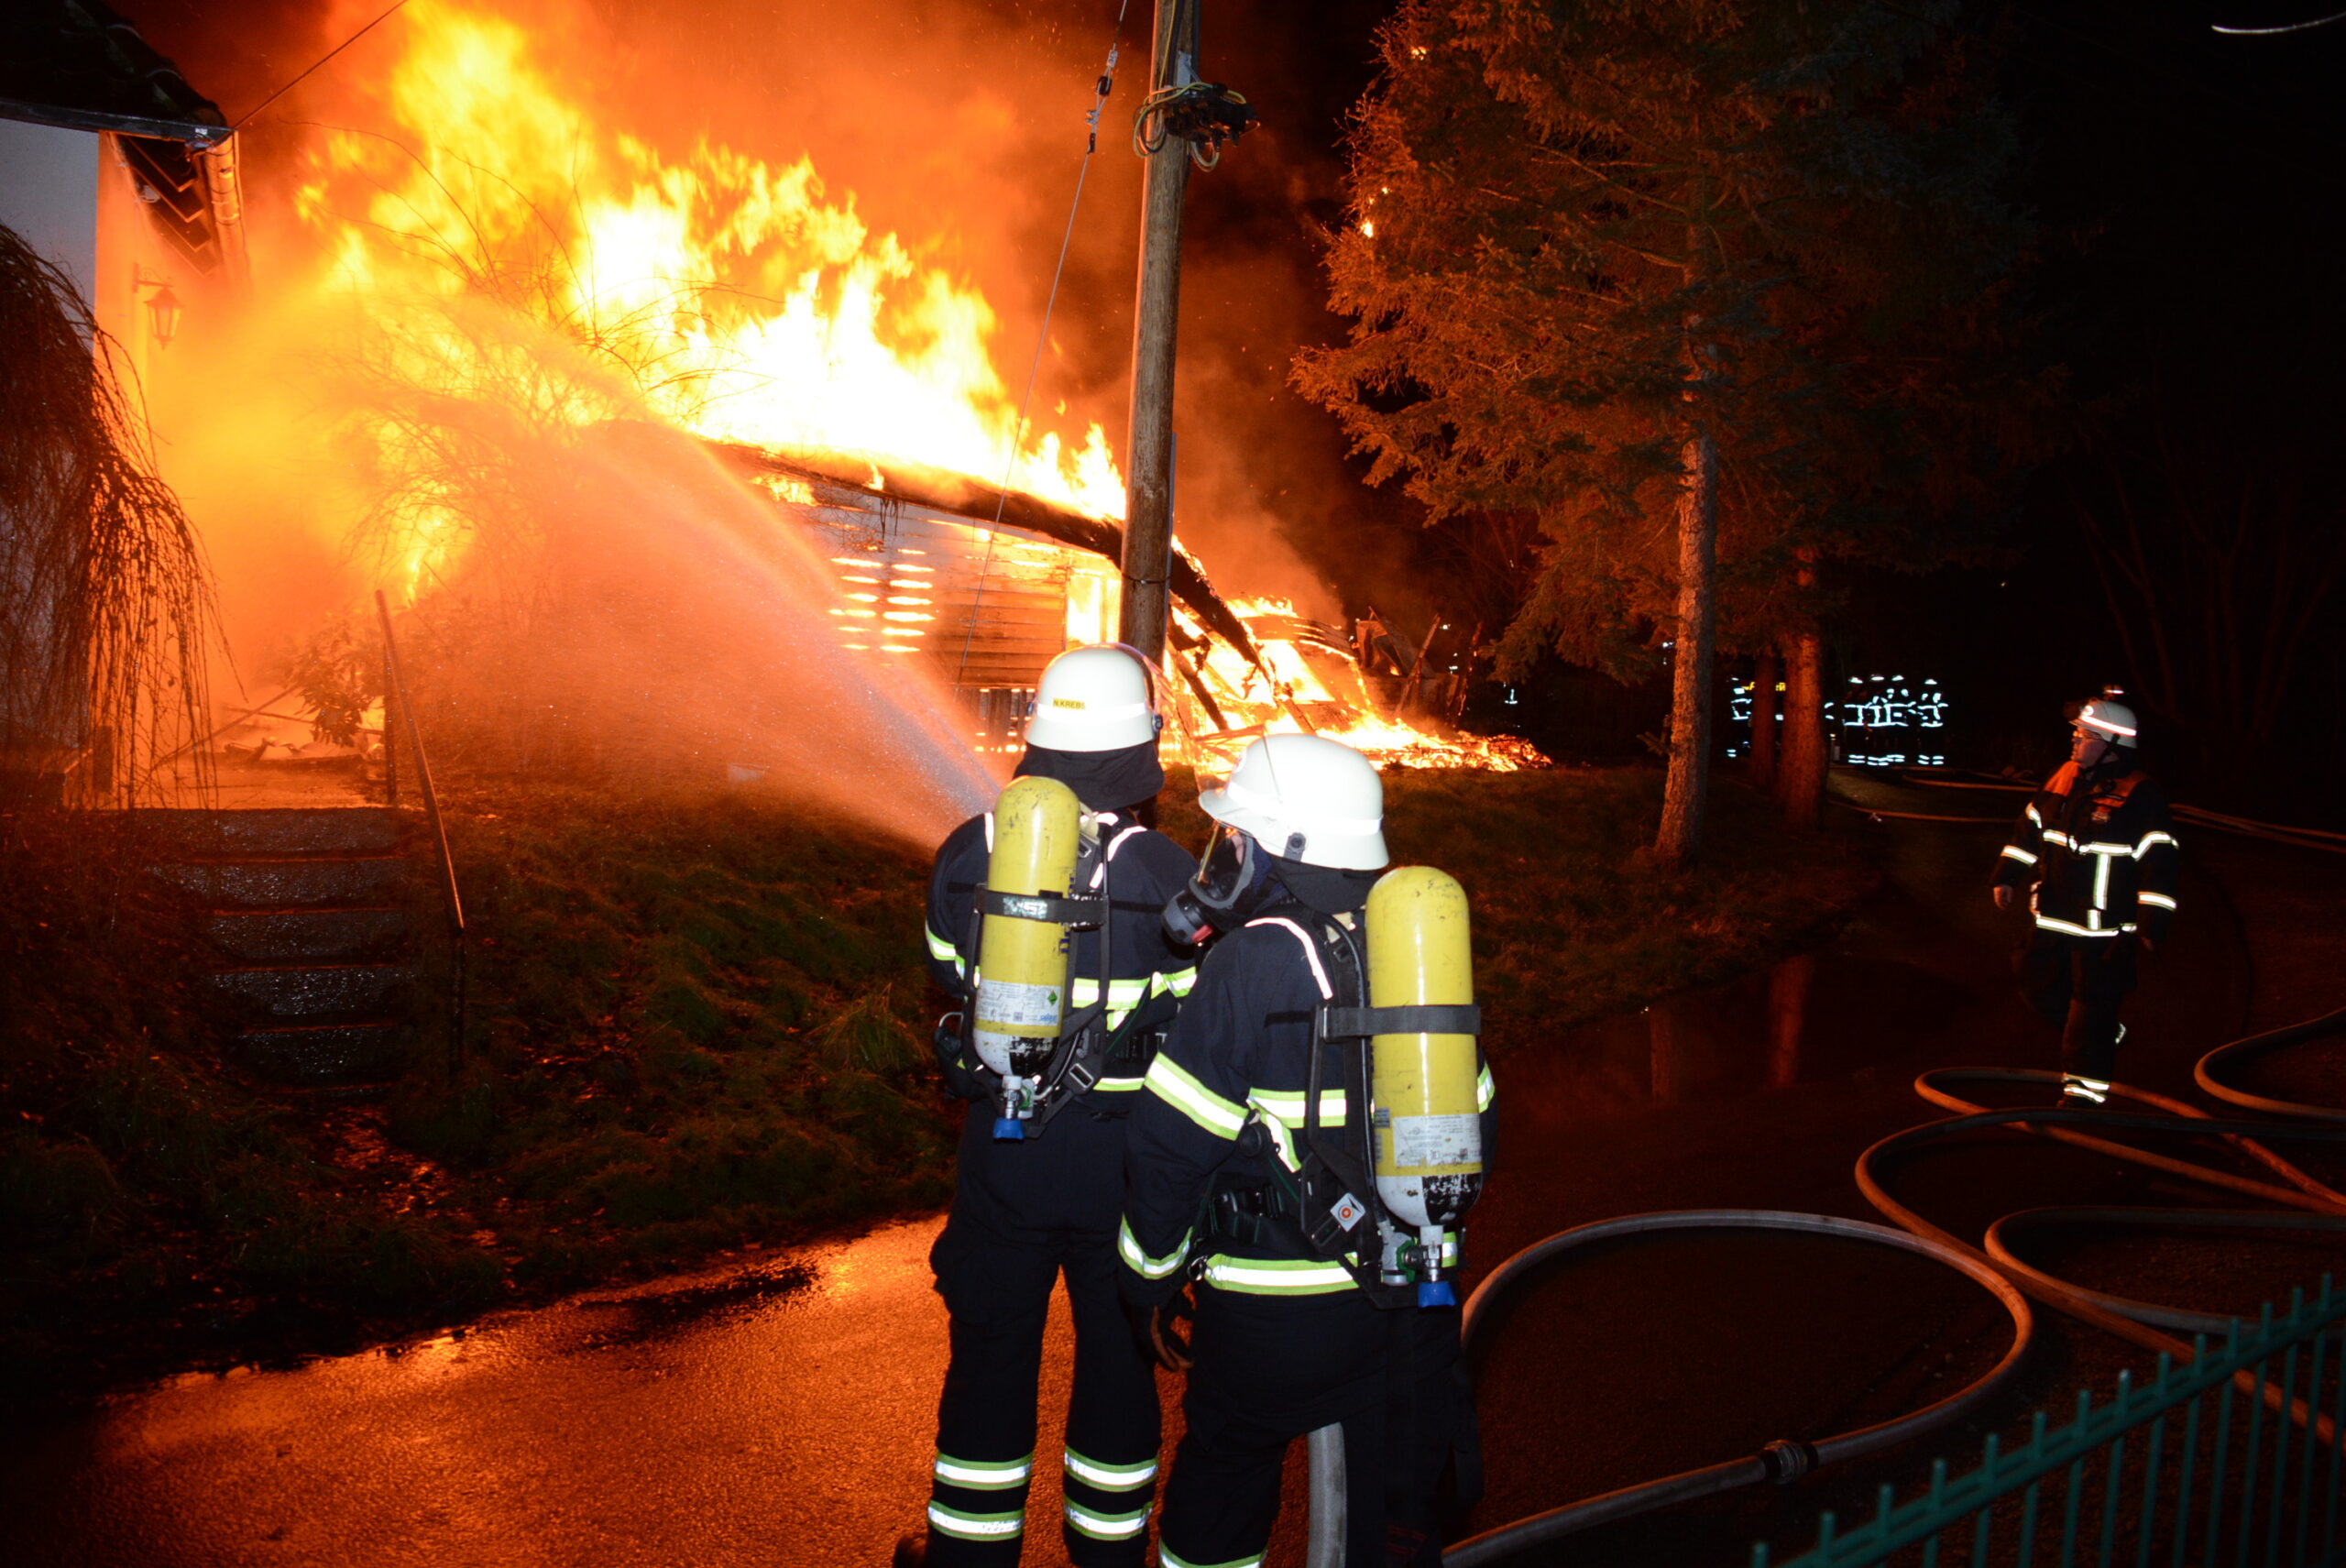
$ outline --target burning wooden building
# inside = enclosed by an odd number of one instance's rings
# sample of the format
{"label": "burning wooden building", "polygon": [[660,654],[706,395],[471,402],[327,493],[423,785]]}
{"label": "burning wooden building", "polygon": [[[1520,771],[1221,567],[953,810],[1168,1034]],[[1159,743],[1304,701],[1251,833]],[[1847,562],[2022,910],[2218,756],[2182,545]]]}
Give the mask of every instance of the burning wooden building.
{"label": "burning wooden building", "polygon": [[[774,499],[793,523],[817,531],[838,578],[837,602],[828,608],[843,650],[921,660],[957,695],[981,751],[1014,751],[1041,670],[1067,646],[1115,641],[1119,608],[1121,530],[1113,522],[953,474],[866,455],[723,447],[728,460]],[[1463,735],[1453,728],[1471,679],[1465,667],[1433,668],[1438,620],[1413,650],[1397,643],[1373,618],[1345,632],[1301,615],[1283,598],[1223,598],[1193,555],[1177,546],[1172,571],[1175,612],[1165,656],[1170,740],[1177,755],[1210,771],[1227,766],[1244,741],[1273,731],[1324,732],[1396,765],[1519,768],[1540,761],[1533,748],[1513,740]]]}

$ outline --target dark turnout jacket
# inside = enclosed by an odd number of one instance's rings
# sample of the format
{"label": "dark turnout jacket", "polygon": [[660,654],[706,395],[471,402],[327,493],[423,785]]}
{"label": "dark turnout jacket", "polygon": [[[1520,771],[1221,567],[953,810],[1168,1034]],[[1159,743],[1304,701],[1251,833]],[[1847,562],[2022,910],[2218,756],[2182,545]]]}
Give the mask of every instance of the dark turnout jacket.
{"label": "dark turnout jacket", "polygon": [[2075,938],[2110,939],[2137,931],[2154,944],[2164,940],[2177,909],[2179,849],[2166,799],[2159,786],[2138,768],[2111,777],[2089,775],[2069,762],[2056,771],[2023,808],[1999,859],[1994,883],[2032,888],[2031,905],[2038,929]]}
{"label": "dark turnout jacket", "polygon": [[[1291,1226],[1250,1243],[1198,1229],[1204,1201],[1217,1174],[1272,1180],[1271,1162],[1293,1174],[1305,1157],[1305,1106],[1315,1012],[1323,1000],[1355,1004],[1365,999],[1335,997],[1310,931],[1332,917],[1284,902],[1218,940],[1199,968],[1196,986],[1149,1070],[1128,1133],[1126,1205],[1118,1241],[1124,1294],[1139,1305],[1161,1304],[1179,1288],[1195,1247],[1204,1284],[1258,1296],[1318,1295],[1359,1288],[1343,1264],[1312,1255]],[[1321,1125],[1343,1127],[1351,1111],[1332,1052],[1322,1070]],[[1478,1097],[1485,1150],[1496,1146],[1491,1073],[1479,1058]],[[1266,1152],[1255,1161],[1238,1150],[1237,1139],[1250,1120],[1263,1127]]]}

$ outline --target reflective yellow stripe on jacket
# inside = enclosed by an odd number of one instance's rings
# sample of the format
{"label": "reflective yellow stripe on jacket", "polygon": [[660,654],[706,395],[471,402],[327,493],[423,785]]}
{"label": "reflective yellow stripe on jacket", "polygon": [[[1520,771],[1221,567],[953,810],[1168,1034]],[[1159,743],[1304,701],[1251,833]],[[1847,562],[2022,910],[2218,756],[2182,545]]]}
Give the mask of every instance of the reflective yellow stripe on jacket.
{"label": "reflective yellow stripe on jacket", "polygon": [[1145,1088],[1203,1129],[1223,1139],[1235,1139],[1246,1121],[1246,1113],[1236,1104],[1210,1089],[1169,1056],[1160,1052],[1146,1073]]}
{"label": "reflective yellow stripe on jacket", "polygon": [[1129,1218],[1120,1221],[1118,1239],[1119,1255],[1126,1264],[1144,1278],[1153,1280],[1168,1277],[1181,1267],[1188,1255],[1192,1233],[1185,1232],[1179,1242],[1172,1251],[1161,1256],[1152,1256],[1145,1252],[1131,1231]]}
{"label": "reflective yellow stripe on jacket", "polygon": [[1355,1288],[1354,1277],[1342,1264],[1320,1259],[1266,1259],[1237,1257],[1223,1254],[1211,1254],[1206,1258],[1202,1277],[1206,1283],[1221,1289],[1256,1295],[1309,1295],[1331,1293]]}

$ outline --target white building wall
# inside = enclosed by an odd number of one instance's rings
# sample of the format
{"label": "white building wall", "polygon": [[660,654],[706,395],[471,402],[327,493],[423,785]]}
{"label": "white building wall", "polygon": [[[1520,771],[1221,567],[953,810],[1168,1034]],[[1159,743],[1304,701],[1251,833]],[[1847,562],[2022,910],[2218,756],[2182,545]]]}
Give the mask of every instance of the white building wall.
{"label": "white building wall", "polygon": [[100,140],[98,133],[0,120],[0,224],[15,231],[69,276],[88,301],[98,300],[98,220]]}

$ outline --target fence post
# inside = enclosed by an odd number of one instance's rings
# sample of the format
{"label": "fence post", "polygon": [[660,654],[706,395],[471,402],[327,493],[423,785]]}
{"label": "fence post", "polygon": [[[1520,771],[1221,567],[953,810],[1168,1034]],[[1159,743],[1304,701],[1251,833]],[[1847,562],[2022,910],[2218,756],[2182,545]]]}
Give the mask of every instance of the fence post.
{"label": "fence post", "polygon": [[384,642],[389,691],[396,693],[409,715],[410,740],[416,751],[418,783],[438,851],[444,904],[453,946],[448,1064],[452,1083],[464,1058],[466,927],[444,819],[430,773],[429,761],[421,732],[413,721],[411,702],[406,693],[387,600],[379,588],[375,595]]}
{"label": "fence post", "polygon": [[394,687],[392,656],[387,632],[382,663],[383,718],[381,742],[384,768],[385,804],[395,808],[399,804],[396,749],[394,740]]}

